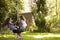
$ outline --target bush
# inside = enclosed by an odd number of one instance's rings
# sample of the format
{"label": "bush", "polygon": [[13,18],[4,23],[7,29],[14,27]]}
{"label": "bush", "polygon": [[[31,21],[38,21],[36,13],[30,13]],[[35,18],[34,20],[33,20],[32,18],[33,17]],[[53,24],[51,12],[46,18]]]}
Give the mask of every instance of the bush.
{"label": "bush", "polygon": [[[54,15],[50,16],[48,15],[46,19],[46,27],[47,31],[49,29],[50,32],[57,32],[55,33],[60,32],[60,17],[58,20],[58,15]],[[48,18],[48,16],[49,16],[49,17]]]}

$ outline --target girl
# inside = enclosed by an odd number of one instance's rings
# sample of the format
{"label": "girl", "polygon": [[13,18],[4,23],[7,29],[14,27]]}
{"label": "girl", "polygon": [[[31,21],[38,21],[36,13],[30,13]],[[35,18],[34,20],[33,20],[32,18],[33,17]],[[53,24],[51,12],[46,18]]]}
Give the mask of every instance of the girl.
{"label": "girl", "polygon": [[27,25],[25,17],[23,16],[24,15],[20,16],[20,21],[18,21],[19,26],[18,24],[19,27],[17,31],[19,32],[17,34],[19,39],[22,40],[22,36],[21,33],[24,32],[25,29]]}
{"label": "girl", "polygon": [[3,24],[3,27],[7,25],[9,29],[13,31],[13,30],[17,28],[14,27],[14,23],[12,23],[12,19],[11,18],[7,18]]}

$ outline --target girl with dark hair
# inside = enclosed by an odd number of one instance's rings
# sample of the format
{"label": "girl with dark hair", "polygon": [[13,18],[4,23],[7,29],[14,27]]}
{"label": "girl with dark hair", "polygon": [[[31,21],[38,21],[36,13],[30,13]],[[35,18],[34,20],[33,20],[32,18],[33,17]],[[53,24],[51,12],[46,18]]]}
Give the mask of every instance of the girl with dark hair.
{"label": "girl with dark hair", "polygon": [[14,23],[12,23],[12,19],[11,18],[7,18],[3,24],[3,27],[7,25],[8,27],[8,29],[9,27],[11,31],[12,29],[12,31],[17,28],[14,27]]}

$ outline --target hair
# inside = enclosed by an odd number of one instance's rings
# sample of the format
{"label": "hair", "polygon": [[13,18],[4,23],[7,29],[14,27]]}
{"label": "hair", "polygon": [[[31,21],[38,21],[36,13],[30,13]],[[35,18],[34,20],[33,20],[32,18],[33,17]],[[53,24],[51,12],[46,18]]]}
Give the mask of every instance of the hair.
{"label": "hair", "polygon": [[4,22],[2,26],[4,27],[5,26],[9,24],[10,18],[7,18]]}
{"label": "hair", "polygon": [[22,15],[20,17],[21,20],[25,20],[26,21],[25,17]]}

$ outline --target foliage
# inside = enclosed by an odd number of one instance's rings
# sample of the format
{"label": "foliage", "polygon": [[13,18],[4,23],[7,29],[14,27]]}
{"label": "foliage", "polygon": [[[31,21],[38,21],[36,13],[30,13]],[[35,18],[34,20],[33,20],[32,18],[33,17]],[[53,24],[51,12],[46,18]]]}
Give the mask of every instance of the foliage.
{"label": "foliage", "polygon": [[[38,31],[43,32],[45,32],[45,26],[46,28],[45,24],[46,22],[44,18],[45,17],[47,13],[46,0],[37,0],[36,3],[36,7],[32,9],[33,11],[33,12],[35,19],[36,24],[38,27]],[[35,9],[35,10],[34,11],[34,9]]]}
{"label": "foliage", "polygon": [[[55,33],[59,33],[60,32],[60,14],[58,9],[59,8],[59,2],[60,2],[59,0],[56,1],[56,0],[51,0],[51,2],[50,1],[47,2],[47,5],[48,5],[48,15],[45,18],[46,19],[46,28],[48,32],[55,32]],[[53,3],[53,2],[55,2]],[[50,2],[50,3],[49,3]],[[57,4],[58,4],[58,5]],[[57,6],[56,5],[57,5]]]}
{"label": "foliage", "polygon": [[[17,0],[19,1],[13,0],[0,0],[0,18],[1,16],[0,20],[2,20],[0,22],[4,22],[3,21],[5,17],[9,17],[9,16],[15,19],[16,21],[17,19],[17,18],[19,10],[22,10],[23,8],[23,0]],[[13,15],[14,15],[14,16],[13,17]]]}
{"label": "foliage", "polygon": [[9,12],[8,10],[9,15],[8,13],[9,17],[12,17],[15,22],[17,19],[18,14],[20,13],[23,8],[23,0],[6,0],[7,6],[8,4],[8,8]]}
{"label": "foliage", "polygon": [[[60,32],[60,15],[59,11],[60,7],[59,9],[60,5],[59,6],[60,1],[59,0],[55,1],[57,0],[37,0],[36,3],[35,7],[33,7],[32,11],[35,18],[36,25],[38,26],[38,31],[42,32],[40,31],[53,32]],[[56,7],[56,5],[57,5],[57,6]]]}
{"label": "foliage", "polygon": [[57,15],[51,15],[53,16],[46,17],[46,23],[47,27],[46,25],[47,29],[50,29],[48,30],[47,31],[51,30],[49,31],[51,32],[57,32],[57,34],[60,30],[60,19],[58,19]]}
{"label": "foliage", "polygon": [[6,15],[7,10],[7,6],[5,5],[8,5],[4,2],[6,1],[0,0],[0,23],[3,22],[4,19]]}
{"label": "foliage", "polygon": [[37,12],[40,12],[44,14],[47,14],[46,2],[46,0],[39,0],[36,2],[37,6]]}
{"label": "foliage", "polygon": [[0,32],[1,30],[1,26],[3,25],[1,25],[6,17],[8,9],[7,5],[5,1],[6,0],[0,0]]}

